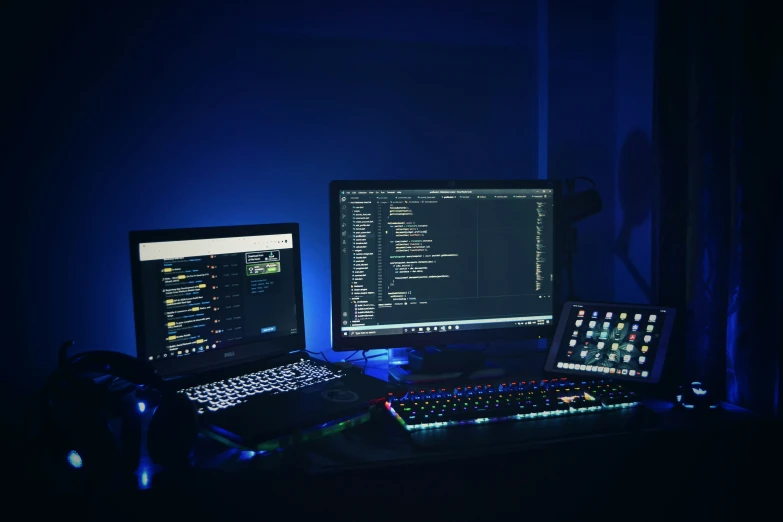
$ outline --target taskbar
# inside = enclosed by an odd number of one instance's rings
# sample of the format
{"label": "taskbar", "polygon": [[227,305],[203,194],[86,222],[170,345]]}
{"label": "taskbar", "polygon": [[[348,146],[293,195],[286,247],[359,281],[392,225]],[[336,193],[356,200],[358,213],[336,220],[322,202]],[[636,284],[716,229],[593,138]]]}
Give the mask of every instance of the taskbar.
{"label": "taskbar", "polygon": [[502,329],[531,326],[544,326],[552,324],[553,315],[543,315],[541,316],[534,316],[492,319],[483,320],[449,321],[426,323],[382,325],[367,325],[342,327],[342,337],[385,336],[390,335],[421,334],[450,333],[459,331],[493,329]]}

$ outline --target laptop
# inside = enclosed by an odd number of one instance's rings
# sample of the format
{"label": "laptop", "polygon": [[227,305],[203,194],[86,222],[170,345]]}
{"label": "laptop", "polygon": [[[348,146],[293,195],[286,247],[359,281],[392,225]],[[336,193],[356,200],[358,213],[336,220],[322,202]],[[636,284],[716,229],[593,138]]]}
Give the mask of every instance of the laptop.
{"label": "laptop", "polygon": [[232,446],[252,450],[267,449],[293,435],[349,425],[369,416],[370,407],[384,401],[390,385],[369,376],[351,364],[335,365],[312,358],[305,349],[305,337],[299,227],[296,223],[180,229],[129,232],[137,356],[150,363],[173,390],[190,398],[197,410],[201,432]]}

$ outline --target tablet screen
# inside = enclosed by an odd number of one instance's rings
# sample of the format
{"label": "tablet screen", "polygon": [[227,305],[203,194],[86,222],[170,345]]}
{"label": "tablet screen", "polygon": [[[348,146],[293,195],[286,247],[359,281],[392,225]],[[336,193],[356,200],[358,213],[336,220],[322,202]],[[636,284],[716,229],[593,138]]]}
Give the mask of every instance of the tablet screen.
{"label": "tablet screen", "polygon": [[546,370],[559,373],[628,380],[655,382],[659,381],[674,319],[675,311],[671,308],[625,304],[568,302],[564,306],[546,364]]}

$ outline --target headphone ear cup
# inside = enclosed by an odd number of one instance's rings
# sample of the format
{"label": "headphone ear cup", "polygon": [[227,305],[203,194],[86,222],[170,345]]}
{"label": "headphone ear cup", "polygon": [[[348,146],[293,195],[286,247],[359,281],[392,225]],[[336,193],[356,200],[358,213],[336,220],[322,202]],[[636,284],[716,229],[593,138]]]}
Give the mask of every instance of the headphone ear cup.
{"label": "headphone ear cup", "polygon": [[174,393],[163,397],[156,409],[150,424],[147,439],[147,448],[150,458],[157,464],[167,468],[187,466],[194,446],[197,434],[197,414],[193,404],[184,394]]}
{"label": "headphone ear cup", "polygon": [[64,427],[69,451],[74,450],[78,452],[82,458],[83,469],[91,475],[107,478],[115,474],[119,471],[121,459],[115,437],[108,425],[99,415],[83,411],[83,415],[72,415]]}
{"label": "headphone ear cup", "polygon": [[121,459],[114,435],[105,420],[89,409],[81,410],[73,407],[67,415],[52,415],[47,422],[46,448],[49,459],[47,476],[54,490],[67,494],[81,494],[91,491],[110,489],[120,479]]}

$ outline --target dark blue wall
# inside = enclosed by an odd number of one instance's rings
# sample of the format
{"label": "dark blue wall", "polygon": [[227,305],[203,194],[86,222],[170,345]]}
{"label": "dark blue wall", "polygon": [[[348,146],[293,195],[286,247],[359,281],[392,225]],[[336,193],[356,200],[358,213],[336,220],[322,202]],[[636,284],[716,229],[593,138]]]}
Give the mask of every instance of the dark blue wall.
{"label": "dark blue wall", "polygon": [[[638,0],[633,2],[550,0],[548,4],[548,157],[548,176],[559,179],[583,176],[594,180],[603,200],[603,211],[577,224],[577,249],[574,261],[575,293],[581,300],[631,302],[649,302],[650,264],[651,258],[650,212],[652,173],[651,129],[652,125],[654,0]],[[625,263],[618,256],[618,240],[622,237],[627,245]],[[578,183],[577,190],[588,188],[588,183]],[[621,235],[625,227],[627,238]]]}
{"label": "dark blue wall", "polygon": [[108,348],[130,353],[135,351],[127,240],[128,230],[288,221],[301,222],[307,343],[311,350],[329,349],[329,249],[326,226],[328,181],[341,178],[537,178],[535,4],[488,12],[487,19],[451,16],[442,21],[424,12],[417,16],[398,12],[391,18],[367,10],[344,16],[310,10],[301,19],[295,10],[260,11],[256,6],[218,14],[199,10],[157,12],[154,16],[113,10],[69,18],[39,69],[35,98],[27,108],[20,193],[33,196],[20,214],[23,223],[22,248],[32,254],[17,270],[24,283],[20,301],[24,350],[16,352],[21,368],[39,377],[53,366],[56,346],[64,339],[76,339],[81,349]]}
{"label": "dark blue wall", "polygon": [[[611,209],[615,191],[614,152],[616,125],[615,121],[617,92],[616,80],[615,17],[613,2],[569,2],[565,0],[551,0],[549,12],[549,120],[548,159],[550,177],[560,179],[583,176],[595,181],[605,203]],[[583,300],[612,301],[614,296],[614,268],[612,247],[614,240],[614,212],[606,210],[581,222],[577,226],[579,241],[574,263],[575,293]]]}
{"label": "dark blue wall", "polygon": [[[82,350],[108,348],[130,353],[135,351],[127,240],[128,230],[299,220],[302,228],[307,348],[319,351],[329,348],[329,294],[326,190],[331,178],[536,178],[547,163],[554,176],[589,175],[599,180],[608,210],[584,227],[583,236],[600,247],[600,253],[583,257],[579,275],[583,297],[614,298],[614,263],[606,248],[615,230],[614,194],[618,136],[618,90],[635,88],[618,82],[617,19],[613,2],[584,3],[588,8],[552,1],[545,18],[535,2],[485,4],[480,10],[451,3],[422,8],[327,9],[306,1],[208,11],[200,2],[187,8],[77,10],[61,6],[43,15],[31,11],[20,14],[18,44],[30,58],[17,63],[13,150],[5,158],[11,174],[6,197],[26,203],[7,218],[6,237],[20,254],[12,259],[11,293],[19,298],[10,320],[24,327],[11,329],[12,362],[3,366],[3,383],[35,385],[53,367],[56,348],[63,339],[75,339]],[[652,107],[643,99],[636,110],[641,121]],[[642,91],[648,78],[640,73],[633,84]],[[550,65],[547,78],[537,73],[541,63]],[[649,244],[639,247],[638,256],[649,258]],[[651,26],[647,50],[653,49]]]}
{"label": "dark blue wall", "polygon": [[[621,234],[624,224],[631,227],[628,245],[628,265],[615,258],[614,299],[623,302],[650,302],[649,287],[651,283],[651,214],[653,179],[653,165],[652,142],[654,77],[653,72],[654,54],[655,4],[654,0],[639,0],[631,2],[617,2],[615,16],[616,81],[614,171],[617,182],[614,201],[608,202],[615,215],[615,238]],[[638,282],[633,274],[635,270],[643,283]]]}

